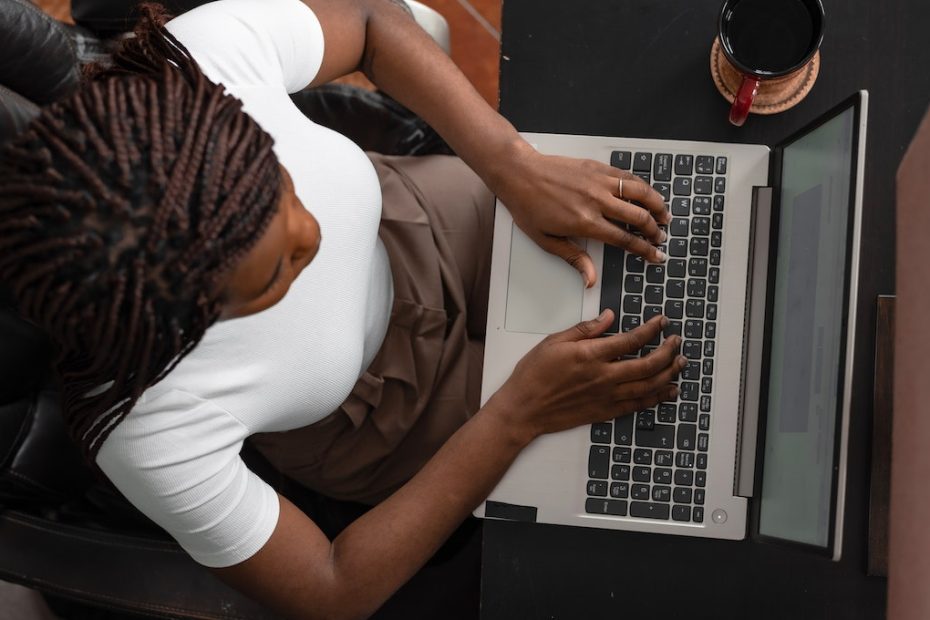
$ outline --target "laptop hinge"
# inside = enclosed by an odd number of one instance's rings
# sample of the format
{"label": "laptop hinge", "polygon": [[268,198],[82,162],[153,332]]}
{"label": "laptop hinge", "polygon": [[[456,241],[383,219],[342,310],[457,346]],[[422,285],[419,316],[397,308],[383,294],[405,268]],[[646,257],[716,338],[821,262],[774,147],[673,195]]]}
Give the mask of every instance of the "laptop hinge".
{"label": "laptop hinge", "polygon": [[737,435],[736,470],[733,495],[747,497],[753,496],[760,403],[760,390],[762,375],[767,284],[773,192],[772,187],[754,187],[752,197],[747,296],[745,312],[740,406]]}

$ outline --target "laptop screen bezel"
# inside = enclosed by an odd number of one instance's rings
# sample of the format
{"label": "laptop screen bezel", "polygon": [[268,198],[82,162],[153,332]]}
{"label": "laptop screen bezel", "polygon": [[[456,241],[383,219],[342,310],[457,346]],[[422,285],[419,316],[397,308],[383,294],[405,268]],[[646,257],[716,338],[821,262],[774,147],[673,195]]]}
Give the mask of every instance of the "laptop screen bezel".
{"label": "laptop screen bezel", "polygon": [[[759,428],[757,436],[754,496],[750,504],[749,535],[755,541],[781,545],[830,558],[839,556],[837,545],[837,516],[840,472],[846,452],[842,449],[844,412],[850,404],[846,402],[846,387],[850,379],[847,375],[847,360],[850,329],[856,329],[849,322],[850,292],[858,275],[851,268],[854,264],[856,209],[858,198],[860,161],[864,155],[860,138],[864,95],[860,92],[851,96],[775,146],[770,159],[770,176],[773,192],[766,290],[765,321],[759,408]],[[837,384],[837,395],[830,505],[829,534],[826,547],[768,535],[760,533],[761,505],[768,406],[772,328],[774,317],[774,297],[781,204],[781,185],[784,148],[850,109],[854,110],[849,201],[850,209],[847,224],[846,258],[844,272],[843,307],[848,310],[842,313],[839,366],[843,371]]]}

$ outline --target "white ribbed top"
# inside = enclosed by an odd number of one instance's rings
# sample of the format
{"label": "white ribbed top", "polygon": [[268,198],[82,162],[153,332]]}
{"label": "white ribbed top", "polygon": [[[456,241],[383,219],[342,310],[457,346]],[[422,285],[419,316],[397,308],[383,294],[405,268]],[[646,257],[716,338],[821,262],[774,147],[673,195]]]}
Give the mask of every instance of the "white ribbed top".
{"label": "white ribbed top", "polygon": [[298,197],[319,221],[323,241],[313,262],[298,277],[283,300],[261,313],[213,325],[198,345],[163,381],[147,390],[128,417],[106,438],[96,463],[132,503],[172,535],[198,562],[211,567],[231,566],[250,557],[268,541],[278,519],[278,500],[273,490],[245,467],[239,455],[243,440],[252,433],[294,429],[321,420],[341,404],[379,349],[386,331],[393,294],[387,254],[377,235],[381,209],[380,187],[373,167],[363,152],[344,136],[310,122],[292,103],[286,93],[302,89],[315,77],[323,58],[323,32],[314,13],[299,0],[222,0],[199,7],[170,22],[167,27],[190,51],[206,74],[244,102],[244,108],[275,140],[275,152],[292,177]]}

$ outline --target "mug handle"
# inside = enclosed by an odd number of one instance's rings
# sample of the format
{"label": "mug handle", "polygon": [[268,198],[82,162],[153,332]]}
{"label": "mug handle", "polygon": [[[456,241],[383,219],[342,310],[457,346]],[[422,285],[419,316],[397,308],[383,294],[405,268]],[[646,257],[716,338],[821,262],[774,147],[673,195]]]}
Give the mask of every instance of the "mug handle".
{"label": "mug handle", "polygon": [[742,78],[742,82],[730,110],[729,119],[730,123],[736,126],[742,126],[748,117],[749,111],[760,85],[760,79],[754,76],[744,74]]}

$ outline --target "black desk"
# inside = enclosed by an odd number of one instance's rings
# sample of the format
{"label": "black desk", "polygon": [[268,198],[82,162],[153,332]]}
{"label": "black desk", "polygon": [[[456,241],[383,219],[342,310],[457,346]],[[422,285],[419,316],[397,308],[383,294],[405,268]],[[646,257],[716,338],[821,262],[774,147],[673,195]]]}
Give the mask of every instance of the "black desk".
{"label": "black desk", "polygon": [[709,75],[709,51],[715,32],[719,0],[508,0],[504,1],[501,73],[501,111],[522,131],[764,143],[773,144],[860,88],[870,90],[869,120],[858,319],[843,560],[837,563],[771,545],[490,521],[485,523],[482,586],[482,618],[515,620],[543,618],[717,619],[872,619],[884,617],[886,581],[865,576],[875,309],[876,294],[894,292],[894,171],[930,100],[930,7],[925,0],[824,0],[827,22],[821,74],[811,94],[794,109],[773,117],[752,116],[741,130],[727,124],[727,104],[718,94]]}

